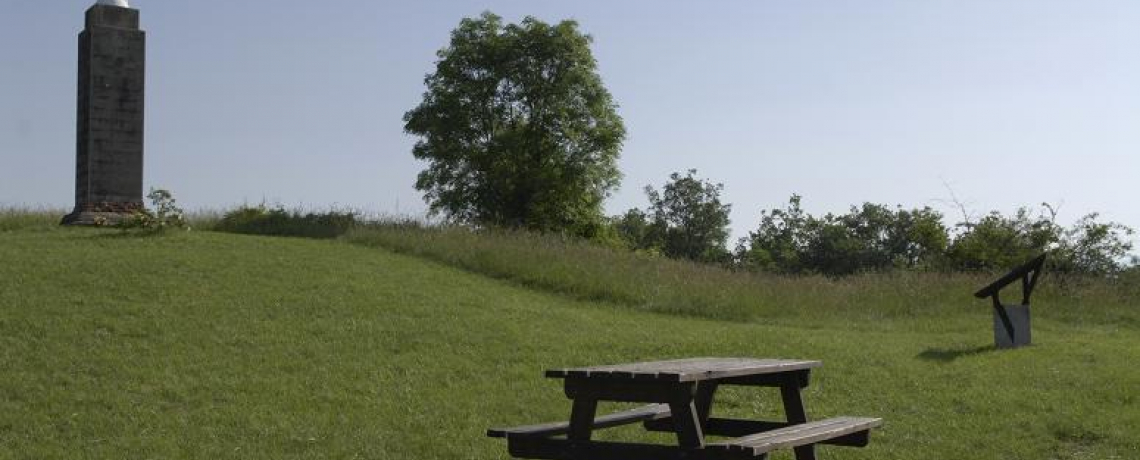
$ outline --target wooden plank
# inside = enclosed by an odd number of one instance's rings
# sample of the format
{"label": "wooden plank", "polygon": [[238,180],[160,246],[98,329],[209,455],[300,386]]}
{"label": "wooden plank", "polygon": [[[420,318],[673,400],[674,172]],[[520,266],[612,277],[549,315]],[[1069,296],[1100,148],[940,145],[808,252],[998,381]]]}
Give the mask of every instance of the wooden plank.
{"label": "wooden plank", "polygon": [[[598,417],[593,422],[593,429],[601,429],[664,418],[670,416],[668,404],[653,404],[639,408]],[[492,428],[487,431],[487,436],[498,438],[531,437],[544,437],[564,435],[569,433],[570,422],[555,422],[551,423],[505,428]]]}
{"label": "wooden plank", "polygon": [[750,456],[758,456],[779,449],[810,445],[836,439],[853,440],[852,435],[881,426],[883,420],[875,418],[839,417],[820,421],[800,424],[708,445],[706,449],[740,453]]}
{"label": "wooden plank", "polygon": [[488,437],[510,439],[516,437],[536,437],[566,435],[569,431],[569,422],[554,422],[550,423],[504,428],[489,428],[486,433]]}
{"label": "wooden plank", "polygon": [[[708,445],[703,450],[693,451],[670,446],[591,441],[584,443],[550,437],[567,432],[568,424],[564,422],[550,425],[562,425],[561,431],[537,435],[524,432],[528,427],[491,430],[503,433],[492,437],[507,437],[510,454],[518,458],[560,460],[595,460],[746,459],[758,460],[766,458],[769,451],[794,446],[770,444],[763,448],[749,447],[732,447],[733,443],[751,442],[762,444],[781,432],[789,432],[802,437],[805,443],[813,434],[810,425],[821,425],[835,433],[843,432],[838,429],[847,418],[840,418],[803,425],[797,425],[758,435],[752,435]],[[857,420],[872,420],[877,423],[867,425],[865,429],[844,435],[839,434],[815,443],[863,447],[867,445],[869,430],[881,423],[876,419],[852,419]],[[709,427],[736,425],[732,430],[753,429],[768,429],[773,426],[786,425],[779,422],[761,422],[715,418],[709,420]],[[602,419],[622,417],[633,420],[635,412],[644,413],[648,416],[660,416],[668,412],[656,412],[661,407],[647,406],[647,407],[599,418],[600,427],[609,426]],[[765,435],[769,436],[767,440],[760,439]],[[540,427],[547,425],[534,425]]]}
{"label": "wooden plank", "polygon": [[675,360],[633,363],[603,366],[596,366],[572,369],[554,370],[547,373],[553,376],[559,376],[560,372],[569,375],[580,376],[603,375],[617,377],[653,376],[664,373],[668,374],[689,373],[722,368],[727,364],[735,364],[742,361],[738,358],[690,358]]}
{"label": "wooden plank", "polygon": [[752,375],[780,373],[815,368],[821,365],[820,361],[772,359],[735,358],[690,358],[684,359],[577,368],[553,369],[546,372],[546,377],[559,378],[665,381],[670,382],[690,382]]}
{"label": "wooden plank", "polygon": [[[704,431],[705,436],[741,437],[763,432],[775,430],[796,425],[786,422],[764,421],[728,418],[718,418],[714,417],[707,420]],[[869,442],[869,432],[864,431],[841,437],[820,441],[819,444],[855,447],[866,447]],[[673,418],[668,416],[644,421],[644,426],[647,431],[662,432],[674,432]]]}
{"label": "wooden plank", "polygon": [[[833,428],[846,426],[846,421],[840,417],[802,424],[795,424],[774,430],[752,434],[732,439],[709,444],[708,448],[714,450],[722,450],[740,452],[747,452],[751,454],[815,442],[819,442],[827,438],[814,439],[818,434],[827,432]],[[838,437],[845,434],[840,433],[833,437]]]}

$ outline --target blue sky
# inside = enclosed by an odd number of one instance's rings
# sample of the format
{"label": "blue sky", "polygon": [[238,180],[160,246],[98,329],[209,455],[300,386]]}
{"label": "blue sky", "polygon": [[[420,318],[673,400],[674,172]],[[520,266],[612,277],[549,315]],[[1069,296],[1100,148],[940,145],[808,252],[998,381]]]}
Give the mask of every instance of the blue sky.
{"label": "blue sky", "polygon": [[[133,0],[148,33],[146,186],[169,188],[188,210],[263,202],[321,208],[336,205],[378,213],[418,214],[427,208],[412,184],[422,165],[410,157],[414,139],[402,133],[402,115],[420,101],[424,77],[460,19],[490,10],[514,22],[529,14],[549,22],[573,17],[595,40],[593,48],[604,81],[620,106],[629,133],[620,164],[626,179],[606,205],[610,213],[647,205],[642,187],[661,184],[671,172],[697,168],[702,176],[725,184],[724,200],[733,204],[733,233],[739,237],[757,224],[760,210],[782,206],[793,192],[803,195],[809,213],[839,212],[864,201],[941,209],[951,223],[960,219],[947,186],[975,213],[1048,203],[1060,204],[1062,223],[1096,210],[1108,219],[1140,228],[1140,184],[1140,2],[1087,0],[801,1],[378,1],[372,0],[212,2]],[[89,0],[1,0],[0,31],[0,205],[73,206],[76,40]]]}

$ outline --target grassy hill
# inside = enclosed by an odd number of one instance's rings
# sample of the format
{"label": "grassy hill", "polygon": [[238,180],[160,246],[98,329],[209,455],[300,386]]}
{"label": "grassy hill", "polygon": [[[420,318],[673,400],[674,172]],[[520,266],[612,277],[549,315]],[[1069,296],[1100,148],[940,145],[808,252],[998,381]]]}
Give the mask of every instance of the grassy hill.
{"label": "grassy hill", "polygon": [[[363,235],[337,240],[274,238],[195,232],[165,237],[132,237],[108,230],[66,229],[10,216],[0,226],[0,459],[101,458],[224,458],[507,459],[505,445],[482,435],[487,427],[559,420],[570,411],[558,381],[541,378],[545,368],[693,356],[807,357],[825,362],[805,395],[811,416],[880,415],[887,423],[866,449],[822,448],[821,459],[979,458],[984,459],[1130,459],[1140,453],[1140,314],[1111,296],[1044,292],[1036,307],[1034,348],[993,352],[988,306],[968,296],[975,279],[929,276],[848,280],[778,279],[758,281],[756,308],[735,307],[725,314],[706,314],[627,299],[604,301],[607,296],[503,273],[477,274],[479,267],[440,257],[430,260],[385,249],[393,246],[424,257],[432,254]],[[780,417],[776,393],[732,388],[719,395],[718,414]],[[615,436],[643,437],[635,426]],[[782,298],[794,312],[779,311]]]}

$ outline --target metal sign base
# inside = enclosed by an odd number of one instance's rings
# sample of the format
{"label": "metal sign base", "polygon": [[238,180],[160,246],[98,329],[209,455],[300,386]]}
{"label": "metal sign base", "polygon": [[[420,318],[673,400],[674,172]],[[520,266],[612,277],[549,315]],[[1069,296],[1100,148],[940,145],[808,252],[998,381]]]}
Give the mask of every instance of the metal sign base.
{"label": "metal sign base", "polygon": [[[996,348],[1001,349],[1008,349],[1031,345],[1030,309],[1028,305],[1005,305],[1000,309],[994,309],[994,333]],[[1006,313],[1003,319],[1002,309]]]}

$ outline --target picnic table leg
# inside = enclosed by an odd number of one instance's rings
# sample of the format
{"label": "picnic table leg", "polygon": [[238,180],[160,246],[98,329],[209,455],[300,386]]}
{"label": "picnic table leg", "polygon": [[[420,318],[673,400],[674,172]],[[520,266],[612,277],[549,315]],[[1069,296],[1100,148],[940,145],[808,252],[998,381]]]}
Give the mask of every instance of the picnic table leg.
{"label": "picnic table leg", "polygon": [[674,395],[669,403],[670,408],[674,422],[679,444],[682,449],[699,449],[704,447],[702,424],[698,409],[695,403],[693,384],[687,384],[679,387],[674,391]]}
{"label": "picnic table leg", "polygon": [[[789,379],[788,381],[781,385],[781,393],[788,423],[807,423],[808,419],[805,406],[802,398],[800,384],[793,379]],[[814,445],[807,445],[794,448],[796,460],[816,460],[815,450]]]}
{"label": "picnic table leg", "polygon": [[718,383],[714,381],[705,381],[698,384],[694,403],[700,423],[701,429],[707,429],[707,424],[711,414],[713,397],[718,387]]}
{"label": "picnic table leg", "polygon": [[598,404],[597,396],[590,394],[579,394],[573,401],[573,406],[570,419],[570,423],[568,439],[572,441],[589,441],[592,435],[593,423],[595,417]]}

